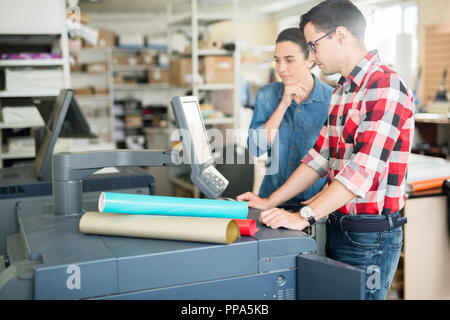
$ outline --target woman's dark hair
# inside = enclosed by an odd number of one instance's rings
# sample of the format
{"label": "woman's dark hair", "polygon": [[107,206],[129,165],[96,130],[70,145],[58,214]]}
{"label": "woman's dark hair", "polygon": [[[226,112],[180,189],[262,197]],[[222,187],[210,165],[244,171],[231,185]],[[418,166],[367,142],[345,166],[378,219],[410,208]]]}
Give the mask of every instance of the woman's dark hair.
{"label": "woman's dark hair", "polygon": [[308,59],[309,55],[309,51],[307,48],[306,40],[303,33],[302,32],[301,33],[299,28],[288,28],[279,33],[279,34],[276,40],[276,43],[287,41],[290,41],[298,45],[303,53],[305,59]]}
{"label": "woman's dark hair", "polygon": [[322,2],[301,16],[299,27],[302,34],[304,31],[304,27],[310,22],[318,29],[325,32],[329,32],[340,26],[344,27],[356,37],[363,40],[366,26],[366,21],[360,10],[349,0],[327,0]]}

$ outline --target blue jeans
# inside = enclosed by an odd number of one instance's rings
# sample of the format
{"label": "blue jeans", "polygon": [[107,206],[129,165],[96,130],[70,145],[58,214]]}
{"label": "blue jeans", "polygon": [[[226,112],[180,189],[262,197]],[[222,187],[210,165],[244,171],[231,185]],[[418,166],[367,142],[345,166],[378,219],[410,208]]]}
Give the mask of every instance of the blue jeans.
{"label": "blue jeans", "polygon": [[[388,231],[378,232],[349,232],[335,226],[328,220],[326,226],[326,253],[327,257],[359,268],[365,270],[366,274],[365,291],[365,299],[372,300],[382,300],[386,299],[387,294],[396,271],[403,243],[403,232],[401,226]],[[348,216],[337,213],[332,213],[342,219],[347,219],[356,220],[369,217],[372,219],[386,219],[385,216],[362,215],[354,216]],[[391,216],[398,215],[398,211]]]}

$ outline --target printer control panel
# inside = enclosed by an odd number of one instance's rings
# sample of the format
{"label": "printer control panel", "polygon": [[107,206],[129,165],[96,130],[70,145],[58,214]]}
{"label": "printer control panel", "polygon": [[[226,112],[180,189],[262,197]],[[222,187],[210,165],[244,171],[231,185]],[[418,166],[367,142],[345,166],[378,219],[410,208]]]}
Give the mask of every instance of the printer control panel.
{"label": "printer control panel", "polygon": [[210,165],[205,169],[201,172],[200,176],[201,180],[203,180],[206,185],[213,189],[215,193],[222,193],[226,188],[229,182],[228,181],[214,166]]}

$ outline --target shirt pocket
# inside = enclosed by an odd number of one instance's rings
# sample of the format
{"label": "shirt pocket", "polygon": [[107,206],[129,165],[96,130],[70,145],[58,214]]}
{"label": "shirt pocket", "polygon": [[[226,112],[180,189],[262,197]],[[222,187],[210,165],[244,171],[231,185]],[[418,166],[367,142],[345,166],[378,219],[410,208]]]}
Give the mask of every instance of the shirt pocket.
{"label": "shirt pocket", "polygon": [[356,133],[358,128],[360,124],[360,111],[356,109],[349,109],[346,115],[344,115],[345,119],[343,120],[345,121],[341,137],[342,142],[346,144],[354,144],[356,137]]}

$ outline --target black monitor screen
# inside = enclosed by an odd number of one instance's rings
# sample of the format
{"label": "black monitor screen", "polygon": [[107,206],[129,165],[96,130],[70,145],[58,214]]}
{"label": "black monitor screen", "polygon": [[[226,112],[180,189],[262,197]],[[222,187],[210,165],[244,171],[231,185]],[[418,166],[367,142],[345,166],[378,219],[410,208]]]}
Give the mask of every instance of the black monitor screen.
{"label": "black monitor screen", "polygon": [[38,178],[45,179],[51,179],[51,164],[54,148],[58,137],[80,137],[95,138],[96,136],[91,131],[89,125],[81,111],[79,106],[74,97],[73,91],[69,89],[62,89],[50,113],[46,110],[39,110],[47,122],[41,143],[37,147],[35,163],[35,172]]}

